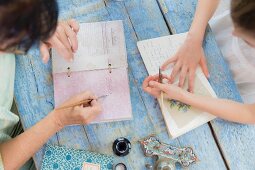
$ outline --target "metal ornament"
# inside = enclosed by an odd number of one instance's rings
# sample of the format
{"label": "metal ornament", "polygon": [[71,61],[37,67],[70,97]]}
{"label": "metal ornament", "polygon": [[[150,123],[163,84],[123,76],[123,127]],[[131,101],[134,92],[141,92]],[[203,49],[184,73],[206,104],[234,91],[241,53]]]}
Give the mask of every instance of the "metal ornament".
{"label": "metal ornament", "polygon": [[193,149],[189,147],[185,147],[181,148],[175,147],[168,144],[161,143],[158,138],[154,135],[151,135],[139,141],[146,157],[148,157],[157,156],[157,160],[155,166],[154,165],[154,170],[175,170],[176,168],[175,164],[178,162],[183,166],[181,167],[187,167],[194,163],[198,161],[198,157],[194,154]]}

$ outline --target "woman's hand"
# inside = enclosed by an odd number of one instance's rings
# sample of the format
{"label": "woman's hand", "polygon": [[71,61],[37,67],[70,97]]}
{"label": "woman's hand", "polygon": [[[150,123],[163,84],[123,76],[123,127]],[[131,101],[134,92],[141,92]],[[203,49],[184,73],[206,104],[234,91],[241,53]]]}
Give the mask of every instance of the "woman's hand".
{"label": "woman's hand", "polygon": [[202,69],[202,70],[207,78],[209,78],[209,74],[207,66],[206,60],[202,46],[202,42],[200,40],[196,40],[188,35],[187,39],[186,40],[175,55],[164,63],[161,68],[162,70],[166,70],[169,65],[173,63],[174,63],[173,71],[172,72],[169,78],[171,84],[172,83],[174,82],[178,74],[179,74],[179,87],[183,87],[186,77],[188,77],[189,85],[189,92],[193,92],[194,88],[194,84],[196,68],[198,68],[197,67],[199,63]]}
{"label": "woman's hand", "polygon": [[76,96],[75,96],[68,100],[60,106],[59,107],[59,108],[71,105],[75,103],[77,103],[87,99],[93,99],[92,103],[91,101],[91,106],[88,107],[78,106],[70,108],[63,109],[59,109],[59,110],[56,109],[51,113],[54,114],[55,121],[60,128],[60,129],[64,127],[65,126],[75,124],[88,124],[98,116],[98,114],[102,112],[102,110],[101,106],[97,100],[97,97],[93,94],[90,92],[84,92],[80,94]]}
{"label": "woman's hand", "polygon": [[[150,76],[145,79],[143,83],[143,90],[153,96],[157,98],[160,97],[161,92],[167,93],[166,94],[166,96],[163,96],[169,99],[174,99],[180,101],[181,101],[182,97],[183,97],[184,93],[188,93],[188,92],[175,85],[169,84],[163,84],[158,82],[158,75],[154,75],[156,76]],[[166,76],[163,77],[166,78]]]}
{"label": "woman's hand", "polygon": [[[44,118],[31,127],[21,134],[14,138],[0,144],[0,149],[1,155],[5,169],[18,169],[46,143],[50,137],[67,125],[78,124],[87,124],[97,116],[101,111],[101,105],[97,102],[96,98],[92,93],[88,92],[84,92],[72,98],[67,101],[59,107],[62,107],[82,101],[88,99],[94,99],[92,102],[90,107],[86,107],[78,106],[73,108],[65,109],[54,110]],[[70,133],[70,137],[72,136]]]}
{"label": "woman's hand", "polygon": [[64,58],[69,61],[72,61],[73,59],[73,53],[77,52],[78,46],[77,34],[79,30],[79,24],[73,19],[70,20],[64,21],[59,22],[55,32],[51,38],[44,42],[41,42],[40,50],[43,62],[46,63],[48,62],[50,56],[49,52],[49,48],[54,48],[57,50],[58,54],[62,56]]}

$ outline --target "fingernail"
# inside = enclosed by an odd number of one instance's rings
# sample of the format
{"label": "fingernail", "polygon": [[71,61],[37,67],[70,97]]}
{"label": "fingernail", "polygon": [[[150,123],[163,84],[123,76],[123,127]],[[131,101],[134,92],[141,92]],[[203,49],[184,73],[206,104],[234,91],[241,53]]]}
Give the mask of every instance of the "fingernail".
{"label": "fingernail", "polygon": [[77,49],[73,49],[72,47],[72,52],[75,53],[76,53]]}
{"label": "fingernail", "polygon": [[75,60],[72,58],[68,60],[71,62],[73,62]]}
{"label": "fingernail", "polygon": [[150,86],[154,86],[155,83],[152,81],[150,81],[149,84]]}
{"label": "fingernail", "polygon": [[47,59],[45,58],[42,59],[44,64],[48,63],[47,62]]}

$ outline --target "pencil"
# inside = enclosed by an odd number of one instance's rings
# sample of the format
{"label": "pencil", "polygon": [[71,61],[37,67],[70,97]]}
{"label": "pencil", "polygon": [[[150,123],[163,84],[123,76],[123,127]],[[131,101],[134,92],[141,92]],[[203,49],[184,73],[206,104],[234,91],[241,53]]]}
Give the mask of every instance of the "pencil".
{"label": "pencil", "polygon": [[[83,105],[83,107],[87,107],[91,106],[91,102],[95,99],[88,99],[72,104],[58,108],[55,110],[60,110],[69,108]],[[107,97],[109,95],[104,95],[99,97],[95,100],[99,100],[99,99]]]}

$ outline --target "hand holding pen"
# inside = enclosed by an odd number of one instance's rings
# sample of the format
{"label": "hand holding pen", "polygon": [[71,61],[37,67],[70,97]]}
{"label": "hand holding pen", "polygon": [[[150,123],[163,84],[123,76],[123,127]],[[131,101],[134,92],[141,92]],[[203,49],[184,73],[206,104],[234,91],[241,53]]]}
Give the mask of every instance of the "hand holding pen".
{"label": "hand holding pen", "polygon": [[162,74],[160,68],[159,70],[159,74],[153,76],[149,76],[144,80],[143,85],[143,87],[142,85],[144,91],[152,95],[157,98],[160,97],[161,92],[162,91],[157,88],[154,88],[150,86],[150,82],[156,82],[161,84],[163,83],[163,79],[167,79],[168,77],[166,75]]}
{"label": "hand holding pen", "polygon": [[[98,100],[99,98],[98,98],[92,93],[87,91],[75,96],[71,98],[65,102],[60,106],[50,113],[54,118],[53,118],[57,123],[59,125],[60,129],[67,125],[78,124],[83,124],[81,125],[87,124],[94,120],[102,111],[102,109],[101,105]],[[107,96],[102,96],[100,99],[105,97]]]}
{"label": "hand holding pen", "polygon": [[97,101],[104,98],[108,96],[109,95],[104,95],[99,97],[95,98],[97,99],[90,98],[92,99],[85,99],[81,101],[74,103],[72,103],[72,104],[57,108],[56,110],[66,109],[78,106],[88,107],[92,106],[92,102],[93,100],[97,100]]}
{"label": "hand holding pen", "polygon": [[[161,97],[161,101],[162,101],[162,97],[164,98],[177,100],[180,101],[185,93],[187,93],[187,91],[183,89],[176,85],[167,83],[163,83],[164,78],[169,80],[167,76],[161,73],[161,71],[159,68],[159,75],[149,76],[144,80],[143,85],[143,90],[153,96],[157,98]],[[162,94],[163,92],[164,94],[164,95]]]}

